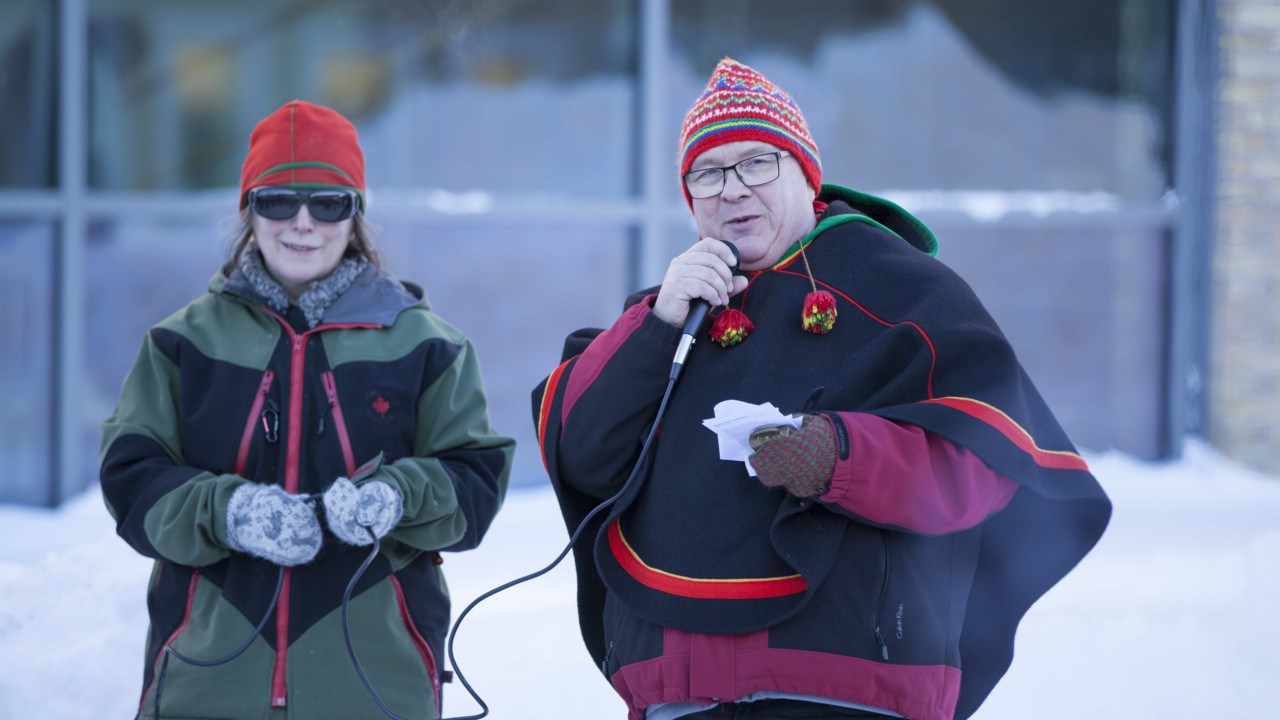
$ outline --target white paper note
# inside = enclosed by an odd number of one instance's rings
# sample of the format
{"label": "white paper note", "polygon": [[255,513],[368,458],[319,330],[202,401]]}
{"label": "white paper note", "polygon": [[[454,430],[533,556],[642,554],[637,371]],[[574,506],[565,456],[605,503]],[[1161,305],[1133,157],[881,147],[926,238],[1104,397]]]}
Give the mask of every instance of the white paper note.
{"label": "white paper note", "polygon": [[754,404],[736,400],[724,400],[714,407],[714,417],[703,421],[704,426],[716,433],[720,460],[743,461],[749,474],[753,478],[756,474],[747,459],[754,452],[749,444],[750,434],[758,428],[785,425],[801,428],[802,418],[783,415],[778,408],[770,403]]}

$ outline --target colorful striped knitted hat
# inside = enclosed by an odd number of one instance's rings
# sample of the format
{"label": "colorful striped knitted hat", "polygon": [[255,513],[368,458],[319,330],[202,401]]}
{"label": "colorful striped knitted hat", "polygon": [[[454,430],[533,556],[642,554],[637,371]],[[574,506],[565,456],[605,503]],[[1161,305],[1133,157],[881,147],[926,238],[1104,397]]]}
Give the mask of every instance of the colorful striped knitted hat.
{"label": "colorful striped knitted hat", "polygon": [[359,145],[356,128],[344,117],[332,109],[296,99],[286,104],[259,122],[251,133],[248,154],[243,164],[240,192],[240,208],[245,207],[249,190],[264,186],[283,186],[301,188],[342,188],[356,191],[360,196],[361,208],[365,205],[364,196],[365,184],[363,155]]}
{"label": "colorful striped knitted hat", "polygon": [[[807,180],[816,192],[821,185],[821,163],[818,150],[799,107],[790,96],[752,68],[726,57],[717,65],[704,92],[687,113],[683,122],[680,141],[680,177],[688,172],[694,160],[705,151],[723,144],[741,141],[761,141],[791,152],[801,166]],[[692,201],[686,189],[684,195],[692,208]]]}

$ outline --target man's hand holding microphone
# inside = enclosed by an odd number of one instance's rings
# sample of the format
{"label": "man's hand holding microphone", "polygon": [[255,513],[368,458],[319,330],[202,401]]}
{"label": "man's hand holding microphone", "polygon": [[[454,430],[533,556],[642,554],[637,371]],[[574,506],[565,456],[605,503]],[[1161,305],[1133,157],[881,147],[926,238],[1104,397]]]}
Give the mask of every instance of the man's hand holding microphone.
{"label": "man's hand holding microphone", "polygon": [[691,310],[691,303],[701,300],[711,307],[727,305],[730,298],[746,289],[748,282],[746,277],[735,273],[738,265],[737,248],[729,242],[704,237],[670,262],[652,312],[666,323],[679,327],[684,326]]}

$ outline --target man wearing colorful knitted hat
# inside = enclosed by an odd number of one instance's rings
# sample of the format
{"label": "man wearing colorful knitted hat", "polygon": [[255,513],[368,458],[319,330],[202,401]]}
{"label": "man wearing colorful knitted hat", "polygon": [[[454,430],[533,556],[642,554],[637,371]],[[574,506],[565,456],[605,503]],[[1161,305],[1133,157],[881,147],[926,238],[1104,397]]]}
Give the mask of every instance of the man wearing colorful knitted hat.
{"label": "man wearing colorful knitted hat", "polygon": [[[542,455],[570,529],[585,521],[589,539],[576,544],[581,630],[592,658],[627,705],[630,718],[964,718],[973,714],[1011,663],[1015,629],[1027,609],[1094,546],[1108,522],[1111,504],[1022,369],[999,329],[964,282],[934,257],[937,246],[931,231],[902,208],[882,199],[822,181],[820,154],[799,107],[788,94],[742,63],[725,58],[683,120],[678,174],[701,237],[672,261],[660,287],[634,295],[612,328],[571,334],[559,365],[533,393]],[[704,424],[724,400],[771,404],[794,417],[743,433],[748,462],[740,462]],[[712,306],[709,330],[687,320],[699,302]],[[590,512],[608,498],[608,511]]]}

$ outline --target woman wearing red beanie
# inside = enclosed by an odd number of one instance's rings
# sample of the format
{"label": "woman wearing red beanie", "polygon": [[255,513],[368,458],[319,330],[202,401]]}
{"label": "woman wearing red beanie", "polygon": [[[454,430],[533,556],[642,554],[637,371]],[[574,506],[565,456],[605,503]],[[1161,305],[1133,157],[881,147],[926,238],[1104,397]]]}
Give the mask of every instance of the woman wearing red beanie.
{"label": "woman wearing red beanie", "polygon": [[294,100],[262,120],[253,131],[240,181],[240,224],[228,259],[202,296],[149,330],[114,413],[104,424],[101,476],[104,498],[123,539],[156,564],[147,598],[151,621],[138,718],[303,718],[307,720],[439,717],[442,645],[450,618],[439,552],[471,549],[480,542],[505,496],[514,442],[491,428],[478,363],[468,338],[431,311],[422,289],[398,280],[382,267],[364,219],[364,165],[355,127],[329,108]]}

